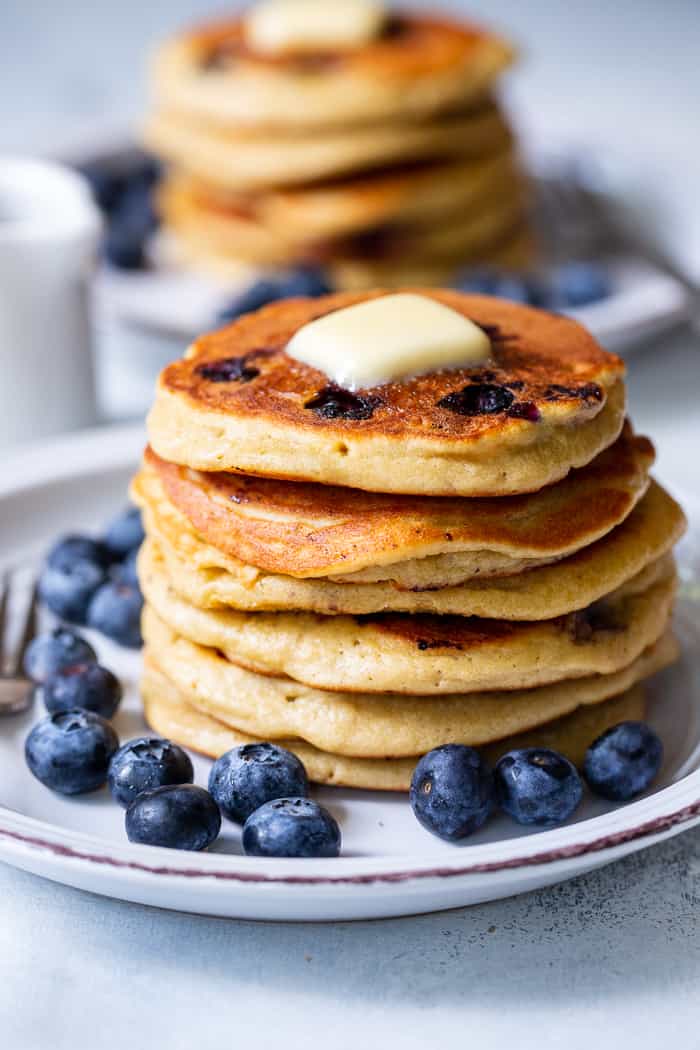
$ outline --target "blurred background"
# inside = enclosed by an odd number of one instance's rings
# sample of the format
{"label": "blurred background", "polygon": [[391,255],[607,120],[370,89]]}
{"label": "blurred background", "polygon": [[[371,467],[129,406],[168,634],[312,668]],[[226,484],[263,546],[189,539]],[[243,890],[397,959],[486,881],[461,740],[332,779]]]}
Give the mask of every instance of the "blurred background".
{"label": "blurred background", "polygon": [[[634,200],[639,222],[689,275],[700,276],[700,142],[699,119],[700,93],[700,5],[697,0],[571,0],[566,5],[557,0],[478,0],[468,3],[443,1],[439,9],[466,15],[502,33],[519,47],[520,59],[503,79],[502,95],[512,117],[524,153],[536,165],[553,156],[585,157],[600,163],[621,204]],[[0,153],[79,159],[136,141],[147,107],[147,61],[154,46],[173,30],[244,6],[217,0],[122,0],[118,3],[83,0],[6,0],[0,12],[0,56],[3,90],[0,94]],[[671,436],[679,442],[686,422],[693,436],[699,378],[697,344],[689,329],[673,326],[661,337],[641,332],[631,363],[631,389],[641,429],[653,431],[660,440],[662,460],[670,466]],[[101,323],[98,341],[99,412],[102,419],[139,418],[148,402],[154,375],[160,365],[183,349],[183,337],[169,338]],[[403,3],[399,6],[436,10],[437,5]],[[668,384],[669,368],[675,377],[672,391]]]}
{"label": "blurred background", "polygon": [[[594,154],[603,153],[626,164],[630,176],[657,188],[665,235],[683,258],[700,270],[700,207],[697,188],[700,181],[700,62],[700,4],[695,0],[527,0],[497,0],[465,2],[442,0],[440,4],[400,3],[402,7],[460,12],[502,32],[520,47],[521,60],[505,78],[504,90],[527,146],[534,150],[585,146]],[[194,21],[242,8],[242,4],[217,0],[59,0],[5,0],[0,10],[0,56],[3,90],[0,94],[0,147],[1,151],[63,153],[106,145],[134,136],[143,117],[147,98],[146,65],[149,52],[163,36]]]}

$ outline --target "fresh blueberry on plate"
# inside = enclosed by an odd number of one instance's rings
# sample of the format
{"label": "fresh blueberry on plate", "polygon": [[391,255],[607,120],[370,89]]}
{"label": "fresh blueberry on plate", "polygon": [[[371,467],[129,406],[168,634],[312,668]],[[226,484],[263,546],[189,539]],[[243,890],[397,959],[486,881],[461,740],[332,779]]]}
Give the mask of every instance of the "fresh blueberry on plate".
{"label": "fresh blueberry on plate", "polygon": [[292,297],[316,297],[328,293],[331,289],[321,269],[309,266],[298,268],[283,276],[271,278],[261,278],[238,295],[219,314],[217,320],[220,324],[228,323],[246,313],[254,311],[272,302]]}
{"label": "fresh blueberry on plate", "polygon": [[47,564],[41,572],[38,583],[38,593],[41,600],[57,617],[76,624],[85,624],[88,607],[93,596],[105,580],[105,571],[93,561],[75,559],[71,561],[66,560],[59,568]]}
{"label": "fresh blueberry on plate", "polygon": [[111,573],[113,579],[119,582],[128,584],[135,587],[139,586],[137,567],[137,561],[140,548],[136,547],[120,562],[116,563],[112,566]]}
{"label": "fresh blueberry on plate", "polygon": [[131,842],[176,849],[196,851],[206,849],[218,836],[221,825],[221,816],[217,805],[208,792],[202,788],[191,784],[162,786],[139,794],[129,806],[125,815],[126,834]]}
{"label": "fresh blueberry on plate", "polygon": [[113,161],[96,160],[80,166],[78,170],[88,182],[94,199],[101,211],[108,215],[114,210],[124,190],[126,181],[124,173],[118,170]]}
{"label": "fresh blueberry on plate", "polygon": [[448,744],[433,749],[421,758],[416,767],[412,778],[409,798],[414,814],[423,827],[439,837],[449,841],[457,841],[471,834],[484,824],[492,810],[494,802],[493,774],[485,761],[475,749],[462,745]]}
{"label": "fresh blueberry on plate", "polygon": [[280,279],[278,287],[280,293],[279,298],[303,297],[315,298],[330,293],[332,290],[324,271],[317,267],[311,266],[299,266]]}
{"label": "fresh blueberry on plate", "polygon": [[647,789],[658,773],[663,755],[663,745],[657,734],[645,722],[627,721],[610,728],[597,738],[587,750],[583,768],[584,777],[592,791],[606,799],[619,802],[631,799]]}
{"label": "fresh blueberry on plate", "polygon": [[574,812],[580,803],[582,796],[582,783],[576,768],[565,756],[547,748],[527,748],[510,751],[498,761],[494,773],[497,799],[502,809],[518,823],[545,827],[555,825],[567,820]]}
{"label": "fresh blueberry on plate", "polygon": [[151,188],[144,179],[130,180],[111,215],[104,248],[106,258],[114,266],[120,269],[132,270],[144,268],[146,262],[146,248],[149,236],[157,226],[157,220],[152,203]]}
{"label": "fresh blueberry on plate", "polygon": [[217,317],[217,323],[226,324],[247,313],[252,312],[278,299],[278,286],[276,282],[270,279],[260,279],[238,295],[224,308],[220,311]]}
{"label": "fresh blueberry on plate", "polygon": [[612,293],[612,282],[606,269],[597,263],[578,261],[572,261],[561,265],[554,270],[550,278],[550,302],[553,307],[582,307],[609,297]]}
{"label": "fresh blueberry on plate", "polygon": [[243,824],[251,813],[267,802],[277,798],[293,796],[305,796],[309,790],[305,768],[299,759],[289,751],[270,743],[253,743],[234,748],[223,755],[214,763],[209,776],[209,790],[225,816],[237,823]]}
{"label": "fresh blueberry on plate", "polygon": [[126,508],[108,524],[103,539],[103,543],[113,560],[121,560],[140,546],[145,537],[140,510],[136,507],[131,506]]}
{"label": "fresh blueberry on plate", "polygon": [[146,237],[140,226],[129,223],[115,221],[107,232],[104,242],[104,251],[105,257],[111,265],[117,269],[131,271],[136,271],[144,269],[146,265],[146,255],[145,251]]}
{"label": "fresh blueberry on plate", "polygon": [[57,627],[49,633],[42,634],[33,639],[26,651],[24,661],[24,670],[28,677],[35,682],[43,682],[62,668],[78,664],[97,662],[96,653],[88,641],[71,629],[64,627]]}
{"label": "fresh blueberry on plate", "polygon": [[143,598],[138,587],[119,580],[112,580],[100,587],[94,596],[88,608],[87,622],[90,627],[99,631],[122,646],[129,648],[139,648],[142,643],[140,621],[143,604]]}
{"label": "fresh blueberry on plate", "polygon": [[106,719],[112,718],[119,706],[122,696],[122,688],[120,682],[112,672],[96,663],[78,663],[61,668],[47,678],[45,682],[36,686],[36,694],[44,703],[47,710],[51,713],[80,709],[91,711]]}
{"label": "fresh blueberry on plate", "polygon": [[154,737],[142,737],[123,744],[111,760],[108,778],[109,788],[114,799],[122,806],[128,807],[140,793],[164,786],[191,783],[194,777],[192,762],[186,752],[177,745],[165,739]]}
{"label": "fresh blueberry on plate", "polygon": [[71,534],[61,538],[52,546],[46,558],[46,565],[53,569],[65,569],[77,562],[88,561],[103,569],[107,568],[111,560],[110,554],[102,542],[91,537],[78,534]]}
{"label": "fresh blueberry on plate", "polygon": [[242,841],[244,851],[247,855],[271,857],[335,857],[339,855],[341,843],[341,834],[338,824],[328,811],[310,799],[301,797],[289,797],[269,801],[253,812],[247,819],[243,828]]}
{"label": "fresh blueberry on plate", "polygon": [[539,282],[533,277],[492,269],[470,270],[457,276],[451,285],[458,290],[467,293],[489,295],[528,305],[542,305],[543,293]]}
{"label": "fresh blueberry on plate", "polygon": [[106,781],[110,759],[119,746],[118,738],[110,723],[92,711],[72,710],[51,714],[36,724],[28,735],[25,745],[25,757],[30,771],[45,786],[56,792],[67,795],[81,794],[99,789]]}

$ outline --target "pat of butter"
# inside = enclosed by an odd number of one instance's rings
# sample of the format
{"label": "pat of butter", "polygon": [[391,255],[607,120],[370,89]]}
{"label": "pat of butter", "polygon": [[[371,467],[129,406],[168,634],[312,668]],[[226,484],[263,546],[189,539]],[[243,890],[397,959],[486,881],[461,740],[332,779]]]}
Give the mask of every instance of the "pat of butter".
{"label": "pat of butter", "polygon": [[458,312],[430,298],[412,293],[398,293],[384,296],[335,311],[307,324],[297,331],[286,347],[286,353],[305,364],[324,372],[337,385],[350,390],[371,387],[425,373],[480,364],[489,358],[491,353],[490,340],[482,329]]}
{"label": "pat of butter", "polygon": [[244,21],[244,31],[247,42],[256,51],[273,54],[288,51],[300,51],[345,50],[360,47],[373,39],[381,32],[386,16],[385,8],[374,0],[261,0],[247,12]]}

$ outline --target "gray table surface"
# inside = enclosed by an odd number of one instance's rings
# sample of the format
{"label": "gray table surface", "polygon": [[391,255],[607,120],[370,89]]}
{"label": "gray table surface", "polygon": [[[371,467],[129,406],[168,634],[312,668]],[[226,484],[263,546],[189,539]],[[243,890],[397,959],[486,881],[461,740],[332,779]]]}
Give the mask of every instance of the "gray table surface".
{"label": "gray table surface", "polygon": [[[435,1046],[524,1047],[657,1047],[663,1042],[688,1050],[700,1046],[700,831],[695,831],[570,883],[503,902],[432,916],[371,923],[287,926],[198,918],[129,905],[70,890],[0,865],[0,1046],[12,1050],[148,1047],[287,1046]],[[617,3],[493,0],[469,8],[512,31],[524,44],[525,67],[510,83],[511,102],[536,146],[583,143],[623,162],[663,190],[662,231],[680,257],[700,268],[700,154],[698,131],[700,9],[695,1],[621,0]],[[96,4],[81,0],[10,0],[1,11],[0,52],[4,89],[0,96],[0,150],[40,151],[127,127],[143,106],[139,70],[145,48],[167,28],[203,11],[231,5],[181,0]],[[675,487],[700,493],[700,347],[697,338],[681,331],[634,356],[630,378],[631,408],[639,429],[653,435],[660,450],[658,473]]]}

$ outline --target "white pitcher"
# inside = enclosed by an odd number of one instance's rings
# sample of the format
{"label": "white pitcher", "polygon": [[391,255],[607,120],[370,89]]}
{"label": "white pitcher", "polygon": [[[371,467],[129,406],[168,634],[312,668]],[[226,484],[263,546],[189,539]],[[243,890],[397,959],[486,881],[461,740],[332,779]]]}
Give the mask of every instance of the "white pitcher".
{"label": "white pitcher", "polygon": [[84,178],[54,163],[18,158],[0,158],[0,448],[95,423],[96,413],[89,308],[89,285],[97,256],[101,219]]}

